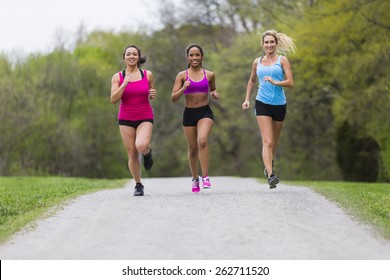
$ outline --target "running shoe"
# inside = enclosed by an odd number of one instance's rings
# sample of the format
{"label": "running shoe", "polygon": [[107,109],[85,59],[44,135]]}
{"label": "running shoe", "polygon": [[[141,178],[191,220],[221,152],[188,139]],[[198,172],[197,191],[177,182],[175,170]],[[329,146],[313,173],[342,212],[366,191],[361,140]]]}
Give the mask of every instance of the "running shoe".
{"label": "running shoe", "polygon": [[137,183],[135,187],[134,196],[143,196],[144,194],[144,185],[143,187],[142,183]]}
{"label": "running shoe", "polygon": [[193,178],[192,183],[192,192],[195,193],[199,193],[200,191],[199,180],[199,176],[195,181]]}
{"label": "running shoe", "polygon": [[203,189],[207,189],[211,188],[211,185],[210,180],[208,176],[206,176],[202,177],[202,179]]}
{"label": "running shoe", "polygon": [[270,189],[276,188],[278,183],[279,183],[279,179],[275,174],[271,174],[271,175],[268,179],[268,183],[270,187]]}
{"label": "running shoe", "polygon": [[150,150],[147,154],[143,155],[144,166],[145,170],[150,170],[152,168],[153,164],[152,150],[150,148]]}

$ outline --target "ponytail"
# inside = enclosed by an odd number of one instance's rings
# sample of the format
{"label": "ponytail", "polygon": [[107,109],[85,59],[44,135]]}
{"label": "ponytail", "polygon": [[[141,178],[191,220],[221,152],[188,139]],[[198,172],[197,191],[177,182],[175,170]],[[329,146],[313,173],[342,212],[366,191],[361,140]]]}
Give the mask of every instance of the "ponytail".
{"label": "ponytail", "polygon": [[268,35],[273,36],[275,39],[277,44],[276,48],[276,52],[283,55],[289,55],[290,53],[294,53],[296,50],[296,46],[293,39],[285,34],[283,33],[277,32],[274,30],[266,30],[261,36],[261,45],[265,44],[264,43],[264,37]]}

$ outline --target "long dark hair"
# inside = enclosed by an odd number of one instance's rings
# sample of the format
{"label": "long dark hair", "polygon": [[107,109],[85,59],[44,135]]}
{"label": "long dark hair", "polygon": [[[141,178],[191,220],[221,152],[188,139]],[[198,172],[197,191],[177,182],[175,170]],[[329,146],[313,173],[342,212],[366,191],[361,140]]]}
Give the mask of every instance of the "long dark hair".
{"label": "long dark hair", "polygon": [[125,57],[126,51],[127,49],[133,47],[131,48],[135,48],[138,52],[139,58],[139,62],[138,60],[137,66],[139,67],[145,63],[147,59],[146,56],[141,57],[141,50],[138,46],[134,45],[129,45],[125,47],[123,51],[123,60]]}

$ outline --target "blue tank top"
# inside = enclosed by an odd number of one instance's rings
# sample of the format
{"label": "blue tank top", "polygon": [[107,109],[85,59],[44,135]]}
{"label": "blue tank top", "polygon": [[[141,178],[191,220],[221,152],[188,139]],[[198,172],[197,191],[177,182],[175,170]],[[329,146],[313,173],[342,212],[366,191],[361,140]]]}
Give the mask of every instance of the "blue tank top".
{"label": "blue tank top", "polygon": [[285,94],[282,86],[273,85],[269,82],[264,82],[263,79],[266,76],[270,76],[273,80],[278,81],[282,81],[284,78],[284,71],[280,61],[281,61],[281,56],[279,56],[277,62],[270,66],[265,66],[261,64],[262,57],[258,58],[257,73],[259,83],[259,87],[257,97],[256,95],[256,100],[260,101],[266,104],[275,105],[284,105],[287,103]]}
{"label": "blue tank top", "polygon": [[205,94],[209,93],[209,82],[208,82],[205,70],[203,70],[204,74],[204,78],[201,80],[197,82],[190,79],[188,75],[188,68],[186,71],[186,80],[187,78],[190,82],[190,84],[183,93],[186,94],[201,93],[205,93]]}

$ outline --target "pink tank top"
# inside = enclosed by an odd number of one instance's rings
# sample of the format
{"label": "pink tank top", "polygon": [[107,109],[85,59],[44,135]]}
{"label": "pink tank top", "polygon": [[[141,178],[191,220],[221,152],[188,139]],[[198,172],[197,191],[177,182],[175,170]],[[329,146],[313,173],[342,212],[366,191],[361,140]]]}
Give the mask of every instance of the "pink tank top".
{"label": "pink tank top", "polygon": [[188,68],[186,71],[186,80],[190,80],[190,84],[183,93],[185,94],[200,93],[209,93],[209,82],[208,82],[205,70],[203,70],[204,74],[204,78],[200,81],[197,82],[190,79],[188,75]]}
{"label": "pink tank top", "polygon": [[[118,119],[124,120],[135,121],[143,120],[148,119],[153,119],[154,115],[153,110],[149,101],[149,82],[147,76],[147,71],[143,69],[144,73],[144,76],[141,80],[128,83],[124,90],[121,100],[118,116]],[[123,83],[124,79],[122,72],[119,72],[120,80],[120,85]]]}

